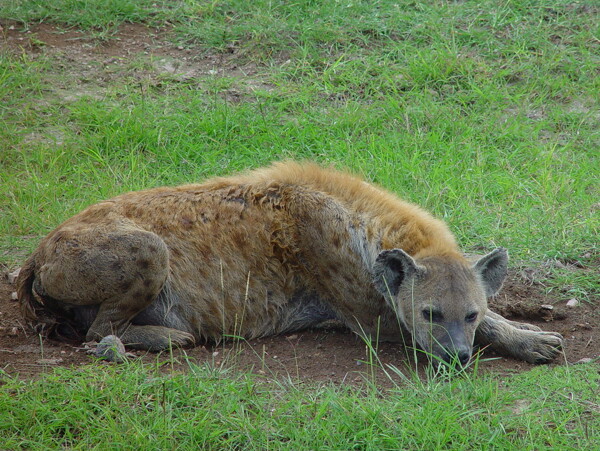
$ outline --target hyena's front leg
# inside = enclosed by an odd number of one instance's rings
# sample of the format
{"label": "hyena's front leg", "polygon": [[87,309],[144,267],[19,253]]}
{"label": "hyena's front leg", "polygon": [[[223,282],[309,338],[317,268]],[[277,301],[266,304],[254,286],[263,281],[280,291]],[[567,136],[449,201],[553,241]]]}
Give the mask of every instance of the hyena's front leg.
{"label": "hyena's front leg", "polygon": [[500,353],[535,364],[548,363],[560,353],[563,343],[563,338],[559,333],[541,331],[537,326],[509,321],[499,315],[488,310],[476,333],[476,343],[480,346],[489,346]]}
{"label": "hyena's front leg", "polygon": [[538,331],[542,331],[539,327],[531,324],[513,321],[507,319],[498,314],[491,311],[492,310],[487,310],[486,316],[499,321],[503,321],[518,329]]}

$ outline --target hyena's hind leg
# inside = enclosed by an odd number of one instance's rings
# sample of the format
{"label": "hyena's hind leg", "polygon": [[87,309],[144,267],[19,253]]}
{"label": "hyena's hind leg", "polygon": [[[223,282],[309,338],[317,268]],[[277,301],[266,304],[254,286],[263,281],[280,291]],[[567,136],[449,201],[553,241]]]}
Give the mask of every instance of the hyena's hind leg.
{"label": "hyena's hind leg", "polygon": [[501,316],[488,310],[484,319],[480,324],[476,332],[476,343],[480,346],[489,346],[503,354],[535,364],[548,363],[560,353],[563,345],[563,338],[559,333],[542,331],[535,326],[522,323],[518,323],[507,320]]}
{"label": "hyena's hind leg", "polygon": [[154,325],[132,325],[130,321],[156,298],[165,284],[169,271],[169,255],[167,246],[156,234],[133,227],[109,227],[103,229],[66,231],[57,239],[52,241],[38,275],[38,284],[44,293],[56,301],[64,303],[66,309],[76,309],[81,306],[98,306],[98,312],[86,334],[86,340],[97,340],[111,334],[119,336],[123,343],[131,347],[156,351],[167,349],[170,345],[181,346],[194,343],[194,337],[185,331]]}

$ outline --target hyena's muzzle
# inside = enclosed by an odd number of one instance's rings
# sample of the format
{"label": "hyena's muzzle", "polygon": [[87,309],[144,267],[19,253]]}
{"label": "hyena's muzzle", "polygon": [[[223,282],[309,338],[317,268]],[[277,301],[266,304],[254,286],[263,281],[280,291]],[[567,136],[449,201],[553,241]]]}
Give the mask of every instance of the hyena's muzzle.
{"label": "hyena's muzzle", "polygon": [[432,360],[449,364],[455,364],[466,365],[470,360],[472,353],[472,348],[473,338],[467,336],[463,325],[458,322],[450,322],[444,325],[436,325],[437,332],[431,334],[431,348]]}

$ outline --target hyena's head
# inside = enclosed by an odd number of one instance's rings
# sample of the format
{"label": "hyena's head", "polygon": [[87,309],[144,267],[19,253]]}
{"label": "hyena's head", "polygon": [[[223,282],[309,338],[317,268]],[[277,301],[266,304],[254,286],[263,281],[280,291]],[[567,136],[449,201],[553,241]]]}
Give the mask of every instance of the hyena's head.
{"label": "hyena's head", "polygon": [[374,265],[374,278],[375,286],[393,307],[402,323],[411,333],[416,343],[436,361],[467,363],[471,357],[474,338],[476,329],[485,316],[487,308],[487,297],[495,294],[500,288],[506,275],[508,258],[506,250],[499,248],[472,264],[459,256],[435,256],[415,259],[400,249],[386,250],[379,254]]}

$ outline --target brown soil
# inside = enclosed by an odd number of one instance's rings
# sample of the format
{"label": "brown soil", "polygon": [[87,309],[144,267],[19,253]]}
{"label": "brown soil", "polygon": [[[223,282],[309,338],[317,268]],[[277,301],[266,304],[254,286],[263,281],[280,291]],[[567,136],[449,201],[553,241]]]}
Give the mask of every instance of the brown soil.
{"label": "brown soil", "polygon": [[[226,94],[234,101],[243,101],[244,95],[255,89],[270,89],[269,85],[258,78],[256,65],[246,62],[240,64],[235,51],[214,55],[177,47],[165,41],[165,30],[152,30],[139,25],[125,25],[115,38],[103,43],[94,42],[76,30],[61,30],[46,24],[34,26],[27,31],[19,31],[19,25],[3,22],[0,26],[0,49],[19,54],[25,53],[32,58],[47,56],[67,75],[57,79],[48,95],[58,96],[68,103],[81,95],[102,96],[105,88],[126,77],[136,77],[142,86],[159,86],[163,76],[187,82],[197,77],[225,75],[238,78],[245,91],[232,91]],[[335,383],[355,383],[370,378],[369,354],[364,343],[356,336],[346,331],[333,329],[322,329],[251,341],[247,343],[229,343],[174,351],[176,368],[185,368],[188,361],[200,364],[204,362],[247,370],[267,375],[278,374],[305,381],[331,381]],[[502,293],[491,301],[491,308],[509,318],[525,321],[562,334],[566,339],[565,356],[554,364],[574,363],[584,358],[598,359],[600,355],[600,312],[596,307],[598,300],[571,308],[566,307],[567,295],[555,292],[547,296],[540,281],[531,276],[536,270],[512,271]],[[42,340],[24,325],[17,302],[10,299],[15,289],[6,276],[13,268],[0,268],[0,371],[23,378],[32,378],[57,366],[77,366],[95,362],[81,345]],[[410,351],[399,345],[384,343],[378,345],[377,354],[382,365],[391,364],[401,369],[414,368]],[[479,369],[504,373],[529,369],[530,364],[505,358],[481,361]],[[168,361],[170,356],[141,353],[137,356],[147,362]],[[584,268],[573,266],[572,271],[592,271],[598,275],[598,267]],[[375,377],[385,385],[387,380],[378,370]],[[485,351],[483,358],[498,357],[493,352]],[[541,305],[553,305],[552,311]],[[422,361],[417,367],[423,369]]]}
{"label": "brown soil", "polygon": [[52,87],[43,95],[66,102],[71,102],[83,96],[101,99],[111,86],[118,86],[121,80],[131,85],[136,83],[142,92],[152,89],[160,90],[167,85],[178,82],[192,84],[197,80],[209,80],[224,77],[236,80],[236,85],[220,93],[229,101],[239,102],[256,90],[269,91],[274,87],[260,79],[258,66],[238,52],[237,48],[230,48],[226,52],[214,53],[175,45],[165,39],[170,30],[162,29],[152,29],[139,24],[123,24],[118,34],[105,41],[98,41],[79,31],[70,29],[61,29],[49,24],[31,25],[25,32],[18,24],[0,21],[0,51],[4,50],[17,55],[25,54],[32,59],[47,57],[51,60],[52,71],[57,73],[52,82]]}

